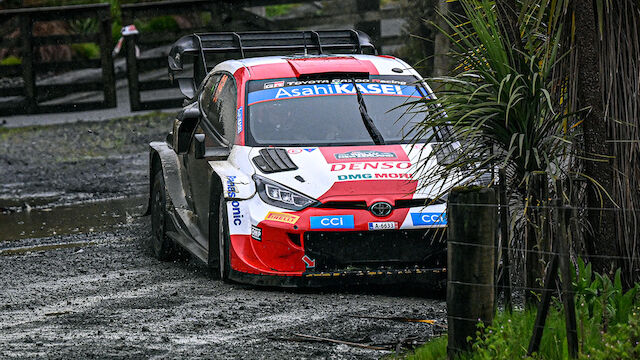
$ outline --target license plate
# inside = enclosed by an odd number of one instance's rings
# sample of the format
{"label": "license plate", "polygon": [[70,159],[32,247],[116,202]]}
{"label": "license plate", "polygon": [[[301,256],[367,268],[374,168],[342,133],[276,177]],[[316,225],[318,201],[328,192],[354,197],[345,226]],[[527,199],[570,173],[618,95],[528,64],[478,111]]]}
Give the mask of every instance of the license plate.
{"label": "license plate", "polygon": [[369,222],[368,225],[369,230],[394,230],[398,228],[397,222]]}

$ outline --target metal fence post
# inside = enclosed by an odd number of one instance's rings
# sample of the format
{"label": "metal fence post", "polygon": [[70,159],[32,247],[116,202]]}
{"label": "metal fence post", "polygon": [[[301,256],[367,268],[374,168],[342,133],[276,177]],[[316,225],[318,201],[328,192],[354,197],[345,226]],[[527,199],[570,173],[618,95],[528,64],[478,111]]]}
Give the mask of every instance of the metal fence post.
{"label": "metal fence post", "polygon": [[475,337],[476,327],[478,320],[490,325],[494,315],[494,241],[497,225],[496,195],[493,188],[454,188],[449,197],[447,212],[448,220],[448,263],[447,267],[448,353],[449,358],[455,358],[458,353],[469,348],[468,336]]}

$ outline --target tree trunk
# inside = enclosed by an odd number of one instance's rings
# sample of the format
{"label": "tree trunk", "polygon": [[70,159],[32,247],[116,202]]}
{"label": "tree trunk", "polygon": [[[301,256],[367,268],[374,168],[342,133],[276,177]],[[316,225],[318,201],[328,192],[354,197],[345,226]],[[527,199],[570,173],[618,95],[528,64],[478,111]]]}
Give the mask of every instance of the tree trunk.
{"label": "tree trunk", "polygon": [[[573,2],[576,28],[575,48],[578,60],[578,84],[577,88],[578,108],[590,107],[583,115],[584,147],[585,157],[589,159],[596,159],[600,161],[585,160],[585,175],[597,182],[610,194],[612,193],[612,170],[609,159],[611,153],[607,139],[607,124],[604,118],[600,78],[599,55],[597,51],[597,45],[600,40],[593,0],[577,0]],[[602,255],[615,256],[617,252],[615,223],[614,212],[608,211],[593,210],[604,207],[614,206],[608,199],[607,194],[599,193],[596,185],[588,181],[587,190],[587,205],[590,209],[587,214],[591,230],[585,233],[585,245],[595,272],[609,273],[615,265],[615,261],[599,257]]]}
{"label": "tree trunk", "polygon": [[[447,54],[450,47],[449,40],[446,35],[439,31],[436,30],[434,42],[434,53],[433,76],[436,77],[447,75],[450,69],[449,58]],[[444,18],[449,14],[449,3],[445,0],[437,0],[436,9],[437,7],[437,12],[435,16],[435,21],[440,28],[448,30],[448,26]]]}

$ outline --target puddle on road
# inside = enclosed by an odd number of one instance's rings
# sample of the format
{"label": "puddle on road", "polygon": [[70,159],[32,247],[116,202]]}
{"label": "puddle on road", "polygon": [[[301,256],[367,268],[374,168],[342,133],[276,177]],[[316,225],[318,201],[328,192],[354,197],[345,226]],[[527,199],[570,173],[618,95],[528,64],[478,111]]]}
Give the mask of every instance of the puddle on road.
{"label": "puddle on road", "polygon": [[141,215],[146,209],[147,197],[131,197],[71,205],[40,209],[36,208],[29,211],[24,211],[9,213],[0,213],[0,241],[7,241],[67,234],[95,232],[107,230],[115,225],[131,222],[135,216]]}

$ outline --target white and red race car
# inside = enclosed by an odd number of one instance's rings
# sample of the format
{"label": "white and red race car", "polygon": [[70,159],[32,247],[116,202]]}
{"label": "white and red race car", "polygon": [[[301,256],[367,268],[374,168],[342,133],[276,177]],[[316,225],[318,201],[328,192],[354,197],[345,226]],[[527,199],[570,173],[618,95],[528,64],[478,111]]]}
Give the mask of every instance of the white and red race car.
{"label": "white and red race car", "polygon": [[[421,120],[419,113],[409,112],[402,106],[405,102],[433,95],[418,73],[403,61],[390,56],[364,54],[375,51],[366,34],[349,31],[311,31],[196,34],[184,37],[174,44],[168,59],[172,75],[182,70],[184,59],[194,58],[194,77],[177,79],[189,101],[177,117],[166,141],[151,143],[150,173],[151,177],[150,210],[153,230],[152,249],[159,259],[171,259],[181,246],[216,270],[222,279],[262,285],[310,286],[352,281],[371,283],[442,281],[446,276],[445,201],[434,199],[447,184],[422,185],[417,176],[417,166],[433,145],[413,139],[412,125]],[[211,69],[207,64],[212,56],[233,53],[238,59],[221,61]],[[248,52],[266,53],[274,51],[286,55],[249,57]],[[425,166],[439,166],[435,160]]]}

